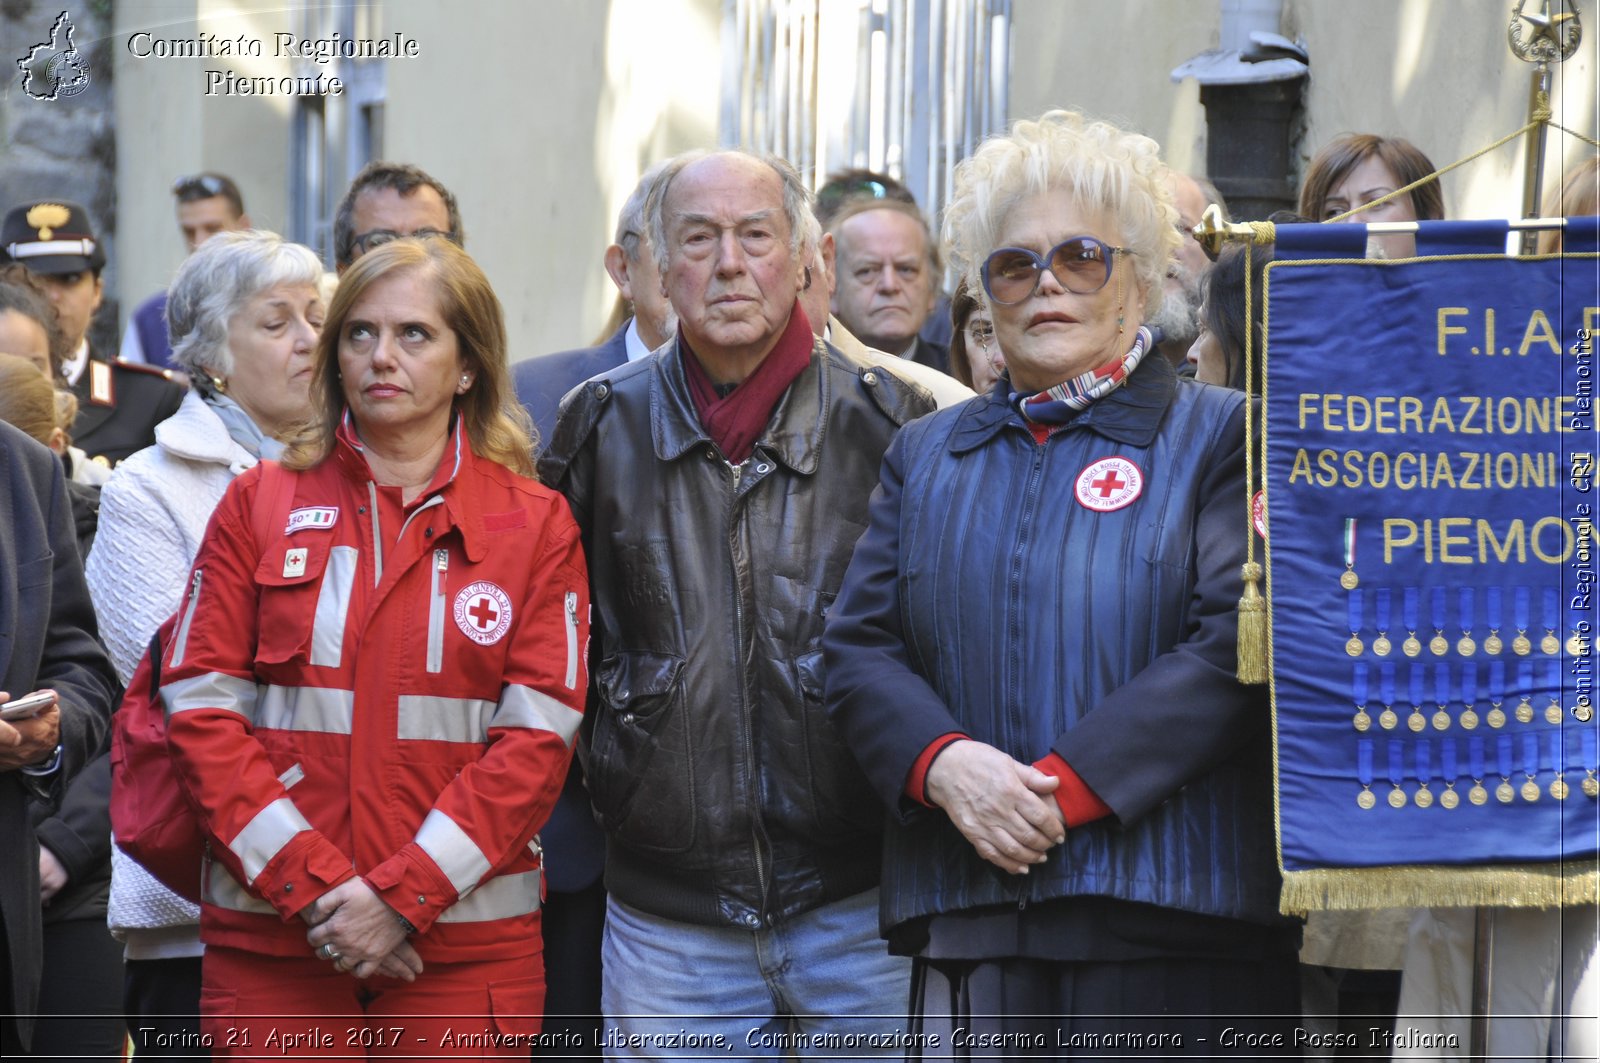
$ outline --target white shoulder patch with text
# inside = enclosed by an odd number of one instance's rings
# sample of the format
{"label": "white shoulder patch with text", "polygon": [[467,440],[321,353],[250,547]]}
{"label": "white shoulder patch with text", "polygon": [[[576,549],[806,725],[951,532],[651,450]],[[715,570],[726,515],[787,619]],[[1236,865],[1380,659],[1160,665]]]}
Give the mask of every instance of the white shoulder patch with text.
{"label": "white shoulder patch with text", "polygon": [[328,529],[335,525],[338,514],[338,507],[308,507],[290,511],[285,531],[286,535],[308,529]]}

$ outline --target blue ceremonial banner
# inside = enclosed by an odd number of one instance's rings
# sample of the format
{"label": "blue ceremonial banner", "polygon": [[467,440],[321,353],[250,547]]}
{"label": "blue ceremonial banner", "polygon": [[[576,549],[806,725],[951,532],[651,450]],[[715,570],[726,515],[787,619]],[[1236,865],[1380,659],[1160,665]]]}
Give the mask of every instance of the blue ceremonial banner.
{"label": "blue ceremonial banner", "polygon": [[1506,223],[1424,223],[1418,234],[1418,258],[1390,262],[1357,258],[1365,244],[1364,226],[1279,226],[1276,260],[1267,268],[1263,467],[1280,844],[1287,909],[1408,904],[1550,904],[1595,899],[1600,830],[1595,667],[1595,334],[1600,328],[1600,229],[1591,218],[1569,220],[1565,256],[1508,257]]}

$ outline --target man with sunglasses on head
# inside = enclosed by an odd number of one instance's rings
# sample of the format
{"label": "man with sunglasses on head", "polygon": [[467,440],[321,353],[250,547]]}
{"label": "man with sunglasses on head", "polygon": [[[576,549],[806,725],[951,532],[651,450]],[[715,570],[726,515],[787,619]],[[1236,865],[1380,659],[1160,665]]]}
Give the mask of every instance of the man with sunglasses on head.
{"label": "man with sunglasses on head", "polygon": [[334,226],[336,268],[341,275],[357,258],[386,243],[405,237],[442,238],[464,247],[463,232],[457,199],[444,185],[415,165],[373,160],[356,175],[337,208]]}
{"label": "man with sunglasses on head", "polygon": [[155,426],[177,411],[185,393],[166,370],[106,358],[94,350],[87,334],[103,297],[104,250],[83,206],[64,200],[33,200],[12,208],[0,223],[0,264],[19,263],[42,285],[55,310],[67,353],[61,365],[61,378],[78,399],[79,411],[71,432],[73,442],[96,463],[109,466],[155,442]]}
{"label": "man with sunglasses on head", "polygon": [[[177,222],[184,239],[187,253],[191,254],[209,238],[221,232],[250,229],[252,224],[244,208],[241,194],[233,179],[219,173],[206,172],[179,178],[172,187]],[[124,361],[151,365],[162,369],[180,370],[172,358],[165,313],[167,293],[164,288],[142,303],[129,318],[118,356]]]}

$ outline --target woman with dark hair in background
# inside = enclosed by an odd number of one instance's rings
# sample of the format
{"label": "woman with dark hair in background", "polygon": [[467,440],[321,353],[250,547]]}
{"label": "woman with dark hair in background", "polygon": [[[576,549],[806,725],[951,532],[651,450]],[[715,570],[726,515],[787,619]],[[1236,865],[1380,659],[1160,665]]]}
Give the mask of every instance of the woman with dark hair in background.
{"label": "woman with dark hair in background", "polygon": [[950,343],[950,357],[951,374],[979,395],[986,394],[1005,373],[1005,361],[996,339],[989,311],[962,282],[951,301],[952,336]]}
{"label": "woman with dark hair in background", "polygon": [[[1309,220],[1325,221],[1371,202],[1436,172],[1427,156],[1405,139],[1350,133],[1334,138],[1317,153],[1307,170],[1301,188],[1298,213]],[[1441,184],[1436,179],[1380,205],[1345,220],[1357,223],[1399,222],[1442,220],[1445,214]],[[1407,258],[1415,256],[1415,237],[1408,233],[1374,234],[1368,241],[1369,257]]]}

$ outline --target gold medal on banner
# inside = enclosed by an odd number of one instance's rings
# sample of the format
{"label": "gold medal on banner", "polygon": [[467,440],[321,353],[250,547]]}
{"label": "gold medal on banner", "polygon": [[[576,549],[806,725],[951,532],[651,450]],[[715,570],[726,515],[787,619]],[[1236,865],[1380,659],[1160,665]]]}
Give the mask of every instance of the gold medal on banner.
{"label": "gold medal on banner", "polygon": [[1553,632],[1547,632],[1545,636],[1541,639],[1540,647],[1542,652],[1546,655],[1557,655],[1560,651],[1560,643]]}
{"label": "gold medal on banner", "polygon": [[1574,657],[1584,657],[1588,655],[1588,641],[1575,634],[1568,638],[1565,648],[1568,655]]}
{"label": "gold medal on banner", "polygon": [[1397,785],[1391,791],[1388,796],[1388,802],[1391,807],[1395,809],[1399,809],[1405,807],[1407,803],[1407,796],[1404,790]]}
{"label": "gold medal on banner", "polygon": [[1389,655],[1392,649],[1392,642],[1385,636],[1380,634],[1373,641],[1373,650],[1374,654],[1380,657],[1385,657]]}
{"label": "gold medal on banner", "polygon": [[1588,723],[1592,719],[1594,714],[1591,704],[1585,701],[1575,706],[1572,711],[1573,716],[1581,723]]}
{"label": "gold medal on banner", "polygon": [[1426,783],[1422,783],[1414,798],[1416,805],[1420,808],[1428,808],[1432,806],[1434,802],[1434,798]]}
{"label": "gold medal on banner", "polygon": [[1365,732],[1369,730],[1373,721],[1365,709],[1360,709],[1355,714],[1352,721],[1355,729],[1359,732]]}
{"label": "gold medal on banner", "polygon": [[1526,656],[1532,651],[1532,642],[1526,637],[1525,633],[1519,631],[1518,635],[1513,639],[1512,646],[1513,652],[1520,656]]}
{"label": "gold medal on banner", "polygon": [[1413,633],[1405,639],[1402,645],[1402,650],[1406,656],[1414,658],[1420,654],[1422,650],[1422,644]]}
{"label": "gold medal on banner", "polygon": [[1532,803],[1537,801],[1540,797],[1542,792],[1537,782],[1530,776],[1520,788],[1520,794],[1524,801]]}
{"label": "gold medal on banner", "polygon": [[1469,707],[1462,712],[1459,718],[1460,727],[1468,731],[1476,729],[1479,723],[1479,715]]}
{"label": "gold medal on banner", "polygon": [[1559,704],[1555,702],[1551,702],[1544,710],[1544,717],[1547,723],[1553,726],[1557,726],[1562,723],[1563,715],[1562,710]]}
{"label": "gold medal on banner", "polygon": [[1450,784],[1440,795],[1439,800],[1441,807],[1447,810],[1453,810],[1459,805],[1459,797],[1454,788],[1454,784]]}
{"label": "gold medal on banner", "polygon": [[1363,653],[1364,646],[1360,638],[1353,634],[1345,644],[1345,652],[1352,657],[1358,657]]}
{"label": "gold medal on banner", "polygon": [[1440,632],[1432,638],[1429,643],[1429,648],[1432,654],[1436,656],[1445,656],[1449,650],[1449,644],[1446,638]]}
{"label": "gold medal on banner", "polygon": [[1528,699],[1528,695],[1524,694],[1523,699],[1515,709],[1514,712],[1517,721],[1524,724],[1532,722],[1534,718],[1534,711]]}
{"label": "gold medal on banner", "polygon": [[1398,725],[1398,716],[1392,709],[1386,708],[1380,713],[1378,720],[1381,727],[1385,730],[1392,730]]}
{"label": "gold medal on banner", "polygon": [[1375,807],[1376,803],[1376,797],[1369,788],[1364,787],[1357,797],[1357,802],[1359,807],[1365,810],[1369,810]]}
{"label": "gold medal on banner", "polygon": [[1600,780],[1591,770],[1581,782],[1580,786],[1583,794],[1591,798],[1600,797]]}
{"label": "gold medal on banner", "polygon": [[1491,728],[1498,729],[1503,727],[1506,722],[1506,715],[1500,707],[1497,705],[1486,714],[1486,721]]}
{"label": "gold medal on banner", "polygon": [[1414,708],[1412,712],[1407,718],[1407,725],[1410,730],[1415,733],[1421,733],[1427,727],[1427,720],[1419,708]]}
{"label": "gold medal on banner", "polygon": [[1449,714],[1445,709],[1440,708],[1433,714],[1431,722],[1435,730],[1444,731],[1449,729],[1451,721]]}
{"label": "gold medal on banner", "polygon": [[1470,803],[1476,806],[1481,806],[1487,803],[1488,797],[1488,792],[1479,779],[1469,790],[1468,798]]}
{"label": "gold medal on banner", "polygon": [[1468,636],[1464,635],[1458,641],[1456,645],[1457,652],[1464,657],[1471,657],[1476,651],[1476,645],[1473,639]]}
{"label": "gold medal on banner", "polygon": [[1496,632],[1492,632],[1484,639],[1484,649],[1487,654],[1494,655],[1498,655],[1502,653],[1504,646],[1503,642]]}
{"label": "gold medal on banner", "polygon": [[1346,569],[1341,575],[1339,581],[1342,588],[1346,590],[1353,590],[1359,586],[1359,578],[1355,572],[1351,569]]}
{"label": "gold medal on banner", "polygon": [[1563,777],[1559,776],[1550,784],[1549,791],[1551,797],[1558,801],[1565,800],[1568,796],[1570,791],[1568,785]]}
{"label": "gold medal on banner", "polygon": [[1496,786],[1495,796],[1498,801],[1503,804],[1508,804],[1512,803],[1515,797],[1515,792],[1508,779],[1503,781]]}

